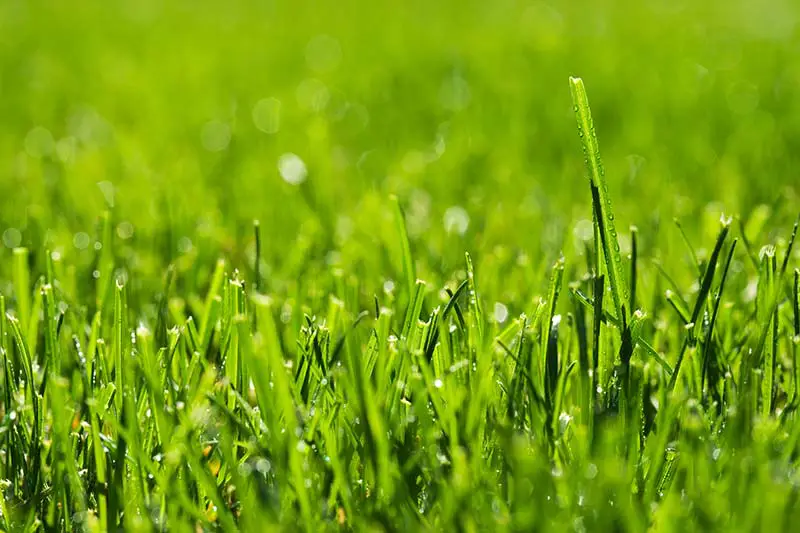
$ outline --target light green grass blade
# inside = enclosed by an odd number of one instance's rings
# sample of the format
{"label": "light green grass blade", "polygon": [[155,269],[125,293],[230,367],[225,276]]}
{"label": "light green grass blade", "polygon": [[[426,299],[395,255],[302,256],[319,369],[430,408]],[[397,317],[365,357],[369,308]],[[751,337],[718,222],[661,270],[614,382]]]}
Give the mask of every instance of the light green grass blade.
{"label": "light green grass blade", "polygon": [[416,271],[410,248],[410,244],[404,214],[400,205],[399,200],[396,196],[392,196],[391,200],[394,212],[395,226],[396,235],[395,236],[395,241],[399,246],[402,271],[410,299],[414,293],[414,287],[416,280]]}
{"label": "light green grass blade", "polygon": [[28,250],[25,248],[15,248],[13,251],[12,276],[16,300],[17,314],[22,331],[27,332],[29,321],[31,317],[31,296],[30,273],[28,263]]}
{"label": "light green grass blade", "polygon": [[597,214],[596,221],[600,228],[600,233],[611,293],[615,309],[623,324],[627,324],[627,288],[622,269],[622,262],[612,206],[592,116],[584,84],[581,78],[570,77],[570,86],[579,135],[584,153],[585,163],[592,189],[594,210]]}

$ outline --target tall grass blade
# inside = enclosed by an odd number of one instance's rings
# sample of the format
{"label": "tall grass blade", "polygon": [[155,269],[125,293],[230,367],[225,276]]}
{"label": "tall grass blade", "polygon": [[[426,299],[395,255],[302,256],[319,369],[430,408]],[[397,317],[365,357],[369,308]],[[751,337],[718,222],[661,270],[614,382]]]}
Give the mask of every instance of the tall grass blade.
{"label": "tall grass blade", "polygon": [[391,199],[394,212],[396,240],[400,247],[402,271],[409,297],[414,294],[414,287],[416,280],[416,271],[411,252],[405,219],[399,200],[395,195]]}
{"label": "tall grass blade", "polygon": [[22,331],[27,333],[29,321],[31,318],[31,289],[30,274],[28,262],[28,250],[25,248],[15,248],[13,251],[12,275],[17,312],[16,312]]}
{"label": "tall grass blade", "polygon": [[578,127],[578,131],[584,153],[585,163],[591,185],[593,201],[593,208],[599,230],[610,288],[615,309],[623,325],[627,323],[626,305],[628,300],[626,286],[622,270],[622,263],[613,210],[594,125],[584,84],[581,78],[570,77],[570,86]]}

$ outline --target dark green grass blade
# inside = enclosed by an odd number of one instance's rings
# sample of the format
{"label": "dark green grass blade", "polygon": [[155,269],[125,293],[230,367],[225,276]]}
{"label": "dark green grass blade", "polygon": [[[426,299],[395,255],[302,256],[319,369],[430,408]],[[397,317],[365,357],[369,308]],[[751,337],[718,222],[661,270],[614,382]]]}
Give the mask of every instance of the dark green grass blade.
{"label": "dark green grass blade", "polygon": [[26,499],[31,499],[40,489],[42,480],[41,467],[41,435],[43,422],[42,411],[42,400],[36,388],[32,361],[26,340],[22,333],[18,320],[13,317],[8,317],[8,321],[21,361],[29,395],[33,418],[33,425],[31,429],[30,447],[27,451],[28,464],[26,469],[27,473],[23,489],[23,493]]}
{"label": "dark green grass blade", "polygon": [[549,329],[545,354],[544,385],[544,398],[547,411],[547,416],[548,432],[553,433],[552,425],[555,421],[557,408],[556,401],[559,370],[558,339],[560,320],[551,320]]}
{"label": "dark green grass blade", "polygon": [[259,220],[254,220],[253,226],[255,245],[254,272],[254,281],[253,286],[256,293],[261,292],[261,228]]}
{"label": "dark green grass blade", "polygon": [[679,354],[675,364],[674,369],[669,386],[670,390],[674,389],[678,378],[686,349],[694,345],[696,341],[696,332],[701,328],[698,323],[698,319],[702,310],[707,303],[707,297],[710,291],[720,253],[725,240],[729,231],[729,224],[725,222],[717,238],[715,246],[705,270],[689,323],[687,325],[689,329],[684,345]]}
{"label": "dark green grass blade", "polygon": [[792,232],[790,237],[781,267],[780,272],[781,279],[784,276],[787,270],[789,262],[790,261],[793,248],[798,231],[798,227],[800,224],[800,215],[795,222],[793,226]]}
{"label": "dark green grass blade", "polygon": [[729,224],[725,223],[718,236],[707,266],[703,275],[701,284],[690,319],[690,323],[694,325],[691,330],[692,334],[692,339],[694,339],[696,331],[699,329],[698,320],[703,309],[707,302],[707,297],[710,291],[719,257],[726,238],[729,231]]}
{"label": "dark green grass blade", "polygon": [[711,355],[714,353],[713,348],[713,337],[726,280],[735,251],[738,239],[734,239],[729,250],[722,270],[719,284],[714,298],[712,315],[708,325],[703,347],[703,367],[701,377],[701,390],[703,390],[704,383],[709,370],[709,366],[711,363]]}
{"label": "dark green grass blade", "polygon": [[630,292],[629,309],[632,313],[637,308],[636,301],[637,294],[638,262],[638,228],[631,226],[631,243],[630,266]]}
{"label": "dark green grass blade", "polygon": [[793,298],[792,302],[793,306],[793,319],[794,333],[796,336],[800,336],[800,270],[796,269],[794,271]]}
{"label": "dark green grass blade", "polygon": [[580,382],[581,384],[579,393],[582,422],[584,425],[588,425],[589,415],[593,409],[593,403],[592,382],[593,370],[590,361],[588,337],[586,327],[586,314],[584,306],[579,302],[574,292],[571,292],[571,298],[575,314],[576,334],[578,341],[578,359]]}
{"label": "dark green grass blade", "polygon": [[798,344],[800,344],[800,270],[794,269],[794,275],[792,297],[793,319],[793,329],[794,337],[792,340],[792,352],[794,376],[794,389],[792,402],[790,403],[795,409],[800,401],[800,365],[798,361]]}
{"label": "dark green grass blade", "polygon": [[556,310],[564,275],[565,264],[562,256],[555,264],[552,270],[550,286],[548,293],[547,308],[543,330],[541,352],[544,356],[543,390],[545,391],[545,398],[549,405],[555,393],[555,387],[558,377],[558,364],[557,339],[554,343],[551,339],[551,335],[557,335],[558,329],[556,322]]}
{"label": "dark green grass blade", "polygon": [[441,325],[445,324],[449,314],[456,305],[457,300],[464,291],[468,284],[468,280],[464,280],[451,295],[440,316],[437,326],[432,328],[432,333],[425,345],[425,358],[429,363],[433,357],[434,351],[438,343]]}
{"label": "dark green grass blade", "polygon": [[605,281],[605,276],[600,276],[594,279],[593,290],[593,294],[594,298],[593,305],[592,351],[592,358],[591,371],[595,383],[597,383],[599,377],[598,373],[600,369],[600,352],[601,346],[600,342],[602,321],[603,317],[603,305]]}

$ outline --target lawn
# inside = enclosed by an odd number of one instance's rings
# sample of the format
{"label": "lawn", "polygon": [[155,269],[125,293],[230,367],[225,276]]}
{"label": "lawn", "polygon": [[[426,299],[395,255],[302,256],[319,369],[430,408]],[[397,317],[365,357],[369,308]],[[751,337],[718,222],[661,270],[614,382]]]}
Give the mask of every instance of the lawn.
{"label": "lawn", "polygon": [[800,203],[800,4],[789,0],[455,1],[118,0],[73,2],[4,0],[0,13],[0,531],[243,531],[793,531],[800,518],[800,244],[795,244]]}

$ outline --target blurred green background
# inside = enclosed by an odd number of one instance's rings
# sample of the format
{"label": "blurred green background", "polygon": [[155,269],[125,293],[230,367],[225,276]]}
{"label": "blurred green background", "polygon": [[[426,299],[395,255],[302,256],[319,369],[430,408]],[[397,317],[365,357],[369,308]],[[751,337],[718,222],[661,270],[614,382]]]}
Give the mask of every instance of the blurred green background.
{"label": "blurred green background", "polygon": [[89,279],[97,261],[98,215],[110,209],[118,264],[146,283],[173,261],[202,284],[218,254],[244,269],[253,259],[252,219],[262,220],[264,273],[276,292],[296,278],[336,266],[374,285],[397,274],[389,196],[396,193],[405,209],[419,276],[437,282],[462,265],[464,249],[493,260],[493,273],[504,278],[487,282],[489,295],[523,290],[512,275],[520,265],[549,265],[561,249],[574,254],[590,227],[590,199],[566,81],[575,74],[586,81],[620,226],[639,225],[645,254],[669,254],[677,241],[670,220],[678,216],[697,245],[711,245],[720,211],[748,218],[758,204],[761,216],[785,225],[797,207],[800,142],[800,4],[787,0],[668,0],[575,2],[559,1],[324,1],[296,2],[138,1],[71,2],[6,0],[0,3],[0,270],[6,280],[11,246],[49,247],[74,266],[77,279]]}

